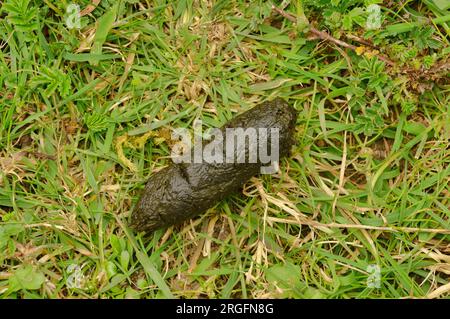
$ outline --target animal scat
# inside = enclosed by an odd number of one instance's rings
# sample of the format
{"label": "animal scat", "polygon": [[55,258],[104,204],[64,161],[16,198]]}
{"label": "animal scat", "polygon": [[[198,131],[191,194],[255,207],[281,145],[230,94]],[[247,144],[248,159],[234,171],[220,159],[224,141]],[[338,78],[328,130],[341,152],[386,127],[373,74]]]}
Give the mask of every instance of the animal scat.
{"label": "animal scat", "polygon": [[[148,181],[134,210],[131,217],[131,226],[137,231],[144,231],[148,233],[158,229],[175,225],[201,214],[229,195],[237,191],[253,176],[259,173],[262,163],[246,163],[177,163],[172,163],[164,169],[152,175]],[[273,101],[263,103],[237,116],[223,126],[220,130],[225,135],[226,128],[267,128],[279,128],[279,154],[280,158],[288,155],[294,142],[293,138],[297,116],[296,110],[280,98]],[[246,159],[249,154],[248,144],[244,142],[244,149],[237,149],[236,152],[244,152]]]}

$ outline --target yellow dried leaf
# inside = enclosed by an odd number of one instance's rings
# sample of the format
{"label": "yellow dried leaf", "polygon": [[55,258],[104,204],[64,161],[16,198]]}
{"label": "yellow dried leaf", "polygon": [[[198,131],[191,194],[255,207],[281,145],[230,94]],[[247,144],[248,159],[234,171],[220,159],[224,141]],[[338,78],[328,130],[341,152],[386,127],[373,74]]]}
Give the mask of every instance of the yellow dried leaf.
{"label": "yellow dried leaf", "polygon": [[154,131],[150,131],[145,134],[139,137],[136,137],[131,143],[131,147],[135,148],[136,149],[143,149],[147,141],[152,137],[158,136],[157,135]]}
{"label": "yellow dried leaf", "polygon": [[372,51],[368,51],[364,53],[365,56],[370,59],[375,56],[379,54],[379,51],[378,50],[374,50]]}
{"label": "yellow dried leaf", "polygon": [[126,157],[124,154],[123,149],[123,144],[127,142],[128,140],[128,136],[126,133],[125,135],[119,136],[116,140],[115,146],[119,160],[123,162],[123,164],[131,170],[131,171],[136,172],[137,170],[136,166],[128,159]]}
{"label": "yellow dried leaf", "polygon": [[360,46],[356,48],[355,51],[357,55],[362,55],[366,50],[367,49],[363,46]]}

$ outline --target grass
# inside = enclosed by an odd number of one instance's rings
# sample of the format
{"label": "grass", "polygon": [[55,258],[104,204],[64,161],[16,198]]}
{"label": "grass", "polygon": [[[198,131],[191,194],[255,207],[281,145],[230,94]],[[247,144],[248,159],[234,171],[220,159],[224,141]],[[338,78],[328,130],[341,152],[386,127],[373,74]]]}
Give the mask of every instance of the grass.
{"label": "grass", "polygon": [[[300,17],[298,25],[273,11],[269,2],[219,1],[92,1],[99,6],[81,18],[81,28],[68,29],[67,1],[9,0],[0,3],[0,294],[4,298],[153,298],[157,297],[214,298],[371,298],[450,297],[450,185],[450,109],[449,60],[450,12],[444,1],[392,1],[381,4],[382,27],[371,31],[365,27],[367,1],[300,1],[275,4],[291,15]],[[132,232],[127,226],[131,210],[151,173],[169,164],[170,128],[191,127],[197,117],[210,127],[218,127],[237,113],[277,96],[283,97],[298,110],[297,143],[290,158],[283,161],[279,174],[254,177],[241,192],[223,201],[205,215],[171,229],[158,231],[147,237]],[[355,51],[305,34],[309,24],[359,48]],[[367,39],[377,50],[359,43],[349,36]],[[386,65],[377,56],[387,56],[395,65]],[[91,1],[73,1],[85,9]]]}

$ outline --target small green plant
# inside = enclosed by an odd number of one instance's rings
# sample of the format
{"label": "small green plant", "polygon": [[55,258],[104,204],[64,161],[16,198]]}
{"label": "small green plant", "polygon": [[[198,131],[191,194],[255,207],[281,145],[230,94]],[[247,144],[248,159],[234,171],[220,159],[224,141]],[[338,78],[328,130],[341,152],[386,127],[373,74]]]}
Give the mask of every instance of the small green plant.
{"label": "small green plant", "polygon": [[90,132],[95,133],[100,132],[106,129],[109,125],[108,117],[103,114],[95,112],[91,113],[89,113],[84,116],[84,120],[87,127]]}
{"label": "small green plant", "polygon": [[71,80],[70,76],[65,73],[58,68],[54,67],[41,66],[39,70],[38,75],[32,79],[32,87],[37,88],[43,88],[42,94],[47,98],[58,92],[62,98],[66,97],[70,94],[71,90]]}
{"label": "small green plant", "polygon": [[430,49],[438,49],[441,47],[441,43],[438,40],[434,39],[434,36],[435,30],[433,27],[429,26],[423,26],[421,27],[416,27],[412,30],[410,35],[414,42],[414,44],[419,50]]}
{"label": "small green plant", "polygon": [[38,14],[38,10],[36,6],[30,5],[31,0],[7,0],[2,7],[2,11],[7,13],[7,18],[10,23],[14,26],[15,30],[25,33],[31,33],[31,35],[28,37],[30,41],[32,40],[31,36],[32,32],[38,28],[38,24],[37,20]]}

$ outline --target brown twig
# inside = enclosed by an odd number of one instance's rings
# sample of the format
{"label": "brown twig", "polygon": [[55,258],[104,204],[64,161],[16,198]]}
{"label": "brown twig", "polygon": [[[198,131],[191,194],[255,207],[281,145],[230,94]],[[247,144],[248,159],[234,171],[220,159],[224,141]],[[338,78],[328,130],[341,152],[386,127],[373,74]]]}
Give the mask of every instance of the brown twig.
{"label": "brown twig", "polygon": [[[326,32],[325,31],[321,31],[315,28],[311,25],[309,25],[309,29],[310,33],[316,37],[329,42],[336,44],[336,45],[356,51],[357,47],[356,46],[335,38]],[[271,9],[292,22],[296,23],[298,18],[273,5]],[[396,64],[388,58],[380,54],[375,55],[387,64],[392,66]]]}
{"label": "brown twig", "polygon": [[379,48],[375,45],[369,41],[366,40],[358,36],[350,34],[346,34],[345,36],[349,39],[355,41],[364,45],[370,47],[374,49],[379,50]]}

